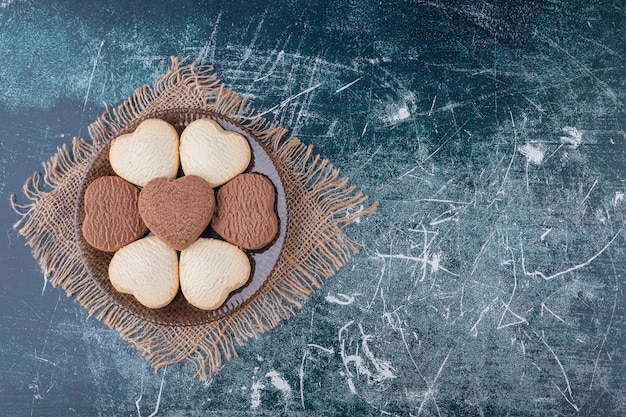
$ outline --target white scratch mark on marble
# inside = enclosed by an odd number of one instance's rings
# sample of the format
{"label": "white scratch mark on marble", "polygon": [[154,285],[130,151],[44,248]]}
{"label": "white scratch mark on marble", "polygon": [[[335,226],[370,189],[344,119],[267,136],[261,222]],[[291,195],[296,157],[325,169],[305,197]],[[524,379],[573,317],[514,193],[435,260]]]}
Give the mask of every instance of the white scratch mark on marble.
{"label": "white scratch mark on marble", "polygon": [[544,315],[544,311],[546,311],[556,318],[559,321],[563,323],[567,324],[565,320],[549,308],[547,306],[544,301],[541,304],[541,308],[540,313],[542,318]]}
{"label": "white scratch mark on marble", "polygon": [[361,136],[362,137],[364,136],[367,131],[367,130],[369,123],[370,122],[366,122],[362,131]]}
{"label": "white scratch mark on marble", "polygon": [[144,380],[143,375],[142,373],[140,384],[140,394],[135,403],[137,411],[138,417],[141,417],[140,404],[141,401],[143,396],[143,392]]}
{"label": "white scratch mark on marble", "polygon": [[138,397],[136,402],[135,400],[135,407],[137,407],[137,416],[140,417],[141,417],[141,410],[139,407],[140,402],[141,404],[141,400],[143,397],[143,373],[141,376],[141,382],[139,386],[139,399]]}
{"label": "white scratch mark on marble", "polygon": [[221,20],[222,12],[220,12],[216,18],[213,30],[208,40],[205,44],[199,51],[196,60],[198,63],[203,64],[207,63],[207,61],[211,64],[215,62],[216,41],[216,37],[218,30],[219,24]]}
{"label": "white scratch mark on marble", "polygon": [[[618,296],[620,292],[619,290],[618,275],[612,258],[611,263],[613,271],[614,279],[614,287],[613,285],[614,298],[612,307],[611,314],[607,327],[599,347],[597,350],[597,355],[594,361],[594,367],[589,387],[589,390],[591,390],[594,382],[600,356],[603,350],[612,326],[616,311],[617,307]],[[612,360],[611,356],[607,350],[606,354],[610,361]]]}
{"label": "white scratch mark on marble", "polygon": [[495,297],[490,304],[483,308],[477,320],[471,328],[470,333],[475,339],[478,335],[478,331],[477,327],[482,320],[486,313],[490,311],[491,309],[491,304],[498,300],[499,297]]}
{"label": "white scratch mark on marble", "polygon": [[222,15],[221,11],[216,18],[215,26],[210,36],[210,54],[209,59],[211,63],[215,63],[216,42],[216,37],[221,19]]}
{"label": "white scratch mark on marble", "polygon": [[263,116],[277,109],[282,109],[290,102],[301,96],[306,94],[320,87],[324,83],[320,82],[298,93],[287,98],[277,105],[271,108],[260,113],[260,116]]}
{"label": "white scratch mark on marble", "polygon": [[283,396],[285,403],[285,407],[286,409],[292,397],[292,391],[291,387],[287,381],[275,370],[271,370],[265,374],[265,377],[270,378],[270,382],[272,386],[280,391]]}
{"label": "white scratch mark on marble", "polygon": [[256,380],[258,381],[254,381],[251,387],[251,395],[250,393],[251,403],[250,408],[255,409],[259,407],[261,403],[261,392],[265,387],[265,386],[261,380]]}
{"label": "white scratch mark on marble", "polygon": [[411,256],[400,254],[382,254],[378,252],[374,258],[387,259],[396,259],[405,260],[409,261],[422,263],[431,267],[431,271],[434,272],[441,270],[455,277],[459,277],[459,274],[453,272],[447,269],[441,265],[441,254],[435,254],[430,256],[430,258],[418,257]]}
{"label": "white scratch mark on marble", "polygon": [[545,153],[541,146],[536,144],[527,143],[519,148],[519,152],[526,158],[527,163],[537,165],[541,165],[544,159]]}
{"label": "white scratch mark on marble", "polygon": [[578,148],[581,144],[583,140],[583,135],[581,131],[574,127],[566,126],[561,129],[568,136],[561,136],[560,141],[562,145],[566,145],[574,149]]}
{"label": "white scratch mark on marble", "polygon": [[[340,344],[340,353],[345,370],[344,375],[351,392],[355,395],[357,392],[353,381],[354,375],[350,370],[349,365],[353,364],[357,375],[364,375],[367,379],[368,385],[380,385],[389,380],[397,378],[395,370],[390,361],[377,358],[370,349],[369,344],[373,337],[371,334],[366,334],[360,322],[358,327],[361,334],[360,341],[361,339],[360,347],[365,357],[361,357],[358,346],[354,354],[346,354],[346,340],[342,335],[355,321],[350,321],[339,329],[338,337]],[[373,372],[367,365],[364,359],[368,359],[374,368]]]}
{"label": "white scratch mark on marble", "polygon": [[[167,364],[163,369],[161,381],[154,411],[147,417],[154,417],[158,413],[162,396],[163,389],[165,380],[165,376],[167,369]],[[135,403],[137,411],[138,417],[141,417],[140,403],[141,403],[143,397],[144,381],[143,374],[141,378],[140,389],[140,394]]]}
{"label": "white scratch mark on marble", "polygon": [[424,405],[426,404],[429,399],[431,399],[435,405],[438,415],[440,415],[439,407],[437,405],[435,397],[437,380],[438,380],[445,366],[450,355],[450,350],[442,362],[435,377],[432,382],[429,386],[428,390],[422,401],[418,410],[418,416],[422,413],[424,409]]}
{"label": "white scratch mark on marble", "polygon": [[479,252],[475,258],[472,265],[472,269],[470,273],[470,276],[474,274],[479,263],[479,261],[485,250],[487,246],[490,242],[492,238],[495,231],[492,230],[489,236],[483,244]]}
{"label": "white scratch mark on marble", "polygon": [[337,293],[337,297],[334,296],[329,294],[325,297],[326,302],[342,305],[348,305],[352,304],[355,300],[355,296],[361,294],[356,294],[348,295],[341,293]]}
{"label": "white scratch mark on marble", "polygon": [[579,205],[579,207],[582,207],[589,197],[594,189],[598,182],[599,178],[596,178],[594,182],[585,196]]}
{"label": "white scratch mark on marble", "polygon": [[[372,154],[364,163],[360,165],[360,169],[362,170],[371,163],[374,158],[379,152],[382,148],[383,145],[382,144],[378,146],[378,147]],[[360,220],[360,219],[361,218],[357,219]]]}
{"label": "white scratch mark on marble", "polygon": [[[512,249],[509,248],[512,258],[509,262],[513,265],[513,271],[514,285],[509,298],[508,302],[505,303],[503,302],[504,309],[500,318],[499,322],[497,326],[497,331],[514,325],[521,324],[528,324],[527,320],[511,310],[510,305],[513,300],[515,293],[517,289],[517,283],[516,266],[513,255]],[[516,319],[505,323],[504,324],[504,320],[508,313]]]}
{"label": "white scratch mark on marble", "polygon": [[335,95],[336,94],[350,87],[358,82],[362,79],[363,79],[363,76],[361,76],[353,81],[339,88],[335,91]]}
{"label": "white scratch mark on marble", "polygon": [[244,53],[237,69],[239,69],[248,61],[251,56],[253,51],[265,19],[265,15],[263,15],[258,24],[252,39],[249,45],[246,49]]}
{"label": "white scratch mark on marble", "polygon": [[555,351],[552,348],[545,340],[545,336],[542,330],[542,334],[540,340],[546,347],[552,355],[557,363],[560,369],[565,382],[566,386],[565,392],[557,385],[553,383],[557,389],[571,406],[578,412],[579,408],[574,402],[573,396],[569,379],[562,363]]}
{"label": "white scratch mark on marble", "polygon": [[163,370],[162,377],[159,390],[155,407],[154,411],[147,417],[153,417],[157,414],[159,409],[162,396],[162,392],[165,380],[165,376],[167,369],[167,365],[166,365]]}
{"label": "white scratch mark on marble", "polygon": [[520,246],[520,253],[522,265],[522,269],[525,275],[528,276],[534,277],[538,276],[547,281],[565,275],[569,273],[585,267],[592,263],[596,259],[606,251],[618,236],[621,232],[621,228],[599,251],[584,262],[581,263],[569,268],[555,273],[551,275],[546,275],[540,271],[528,272],[525,265],[525,261],[523,249],[523,245]]}
{"label": "white scratch mark on marble", "polygon": [[504,187],[508,178],[511,169],[517,152],[517,147],[518,135],[516,126],[514,118],[510,109],[509,108],[509,113],[513,130],[514,136],[513,150],[511,158],[508,166],[502,181],[496,195],[487,207],[489,208],[498,200],[498,196],[504,195]]}
{"label": "white scratch mark on marble", "polygon": [[409,118],[411,114],[407,105],[402,105],[404,106],[398,107],[396,111],[388,115],[385,119],[386,122],[390,124],[395,124],[400,122]]}
{"label": "white scratch mark on marble", "polygon": [[371,308],[375,300],[377,295],[380,290],[380,285],[381,287],[382,280],[385,274],[386,268],[386,262],[384,258],[381,258],[383,262],[382,263],[381,269],[378,282],[375,290],[371,300],[367,307],[368,311]]}
{"label": "white scratch mark on marble", "polygon": [[[429,226],[434,226],[450,221],[458,222],[459,220],[458,215],[459,213],[454,209],[450,209],[445,212],[440,214],[437,219],[435,219],[429,222]],[[453,214],[447,217],[441,217],[443,216],[450,213],[454,213]]]}
{"label": "white scratch mark on marble", "polygon": [[43,279],[44,281],[41,295],[43,296],[49,280],[49,277],[44,272],[43,277]]}
{"label": "white scratch mark on marble", "polygon": [[374,337],[370,334],[367,334],[366,335],[360,322],[358,326],[361,333],[361,337],[362,341],[361,345],[366,357],[369,359],[376,369],[376,373],[372,375],[373,380],[375,383],[382,382],[388,379],[394,379],[397,377],[394,373],[395,370],[389,361],[379,359],[374,356],[369,347],[368,342]]}
{"label": "white scratch mark on marble", "polygon": [[433,110],[434,109],[437,98],[437,96],[435,95],[432,102],[430,109],[428,113],[428,117],[431,117]]}
{"label": "white scratch mark on marble", "polygon": [[[421,202],[432,202],[449,204],[458,205],[470,205],[474,203],[474,201],[467,202],[463,201],[459,201],[443,199],[425,198],[426,199],[421,199],[415,200],[416,203]],[[411,231],[419,231],[421,230],[417,230],[409,229]]]}
{"label": "white scratch mark on marble", "polygon": [[330,354],[335,354],[335,352],[334,348],[326,348],[317,344],[311,343],[307,344],[308,348],[309,347],[315,348]]}
{"label": "white scratch mark on marble", "polygon": [[303,355],[299,372],[300,393],[301,403],[302,409],[306,409],[304,397],[304,378],[305,374],[306,362],[307,358],[311,355],[311,348],[315,348],[332,355],[335,353],[334,348],[326,348],[322,346],[313,343],[309,343],[306,350],[305,350]]}
{"label": "white scratch mark on marble", "polygon": [[348,378],[347,381],[348,386],[351,393],[355,395],[356,393],[357,395],[357,391],[356,389],[353,381],[352,378]]}
{"label": "white scratch mark on marble", "polygon": [[304,383],[305,365],[308,354],[309,356],[309,351],[307,348],[304,352],[301,362],[299,373],[300,396],[302,409],[306,409],[305,405],[304,394]]}
{"label": "white scratch mark on marble", "polygon": [[86,108],[89,96],[90,91],[92,86],[93,80],[95,74],[96,68],[99,62],[101,54],[101,51],[105,42],[106,41],[102,40],[99,47],[95,60],[90,77],[89,77],[87,89],[82,110],[81,121],[81,126],[79,127],[79,131],[78,136],[80,137],[82,125],[82,121]]}
{"label": "white scratch mark on marble", "polygon": [[361,221],[361,216],[357,215],[365,210],[364,205],[359,205],[358,209],[347,208],[345,212],[345,217],[347,218],[354,217],[351,221],[351,223],[355,223],[359,224]]}
{"label": "white scratch mark on marble", "polygon": [[271,76],[274,72],[278,64],[278,63],[282,61],[285,54],[284,50],[282,50],[278,52],[276,57],[272,65],[268,71],[264,76],[257,78],[254,79],[253,82],[257,82],[266,79]]}

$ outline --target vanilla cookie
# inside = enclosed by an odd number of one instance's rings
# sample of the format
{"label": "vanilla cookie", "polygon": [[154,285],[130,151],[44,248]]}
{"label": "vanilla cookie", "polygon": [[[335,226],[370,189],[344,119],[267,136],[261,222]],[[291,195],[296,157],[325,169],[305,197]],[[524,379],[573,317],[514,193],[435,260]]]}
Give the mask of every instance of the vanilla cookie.
{"label": "vanilla cookie", "polygon": [[179,156],[178,152],[179,142],[179,135],[171,124],[159,119],[147,119],[140,124],[134,132],[119,136],[112,141],[109,153],[109,161],[116,174],[132,183],[143,187],[152,179],[161,177],[170,178],[175,178],[178,172],[179,164]]}
{"label": "vanilla cookie", "polygon": [[208,118],[203,118],[190,123],[181,134],[180,143],[180,160],[185,175],[197,175],[206,180],[213,189],[220,186],[247,169],[252,155],[250,145],[244,136],[236,132],[224,130],[218,123]]}
{"label": "vanilla cookie", "polygon": [[179,269],[181,290],[188,302],[199,309],[208,310],[214,310],[220,307],[231,292],[241,287],[248,281],[251,270],[250,261],[244,252],[230,243],[215,239],[201,238],[180,253]]}
{"label": "vanilla cookie", "polygon": [[176,251],[156,237],[152,236],[138,240],[122,248],[115,253],[109,265],[109,278],[116,291],[131,294],[143,305],[149,308],[159,308],[168,305],[177,294],[179,286],[178,263]]}

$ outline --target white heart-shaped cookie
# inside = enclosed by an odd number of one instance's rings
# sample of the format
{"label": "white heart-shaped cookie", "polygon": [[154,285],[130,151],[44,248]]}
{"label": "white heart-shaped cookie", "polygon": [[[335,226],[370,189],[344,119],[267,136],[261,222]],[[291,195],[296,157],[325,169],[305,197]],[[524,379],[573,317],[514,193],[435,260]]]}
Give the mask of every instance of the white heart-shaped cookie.
{"label": "white heart-shaped cookie", "polygon": [[217,122],[207,118],[194,121],[188,125],[182,133],[180,139],[180,160],[185,175],[196,175],[202,177],[214,188],[220,186],[244,171],[248,167],[251,157],[250,145],[245,137],[236,132],[224,130]]}
{"label": "white heart-shaped cookie", "polygon": [[248,281],[251,270],[251,266],[247,256],[241,249],[227,242],[215,239],[205,238],[200,238],[187,248],[181,251],[179,263],[180,286],[183,294],[189,303],[198,308],[205,310],[214,310],[220,307],[231,292],[241,287]]}
{"label": "white heart-shaped cookie", "polygon": [[117,175],[136,185],[143,186],[155,178],[164,177],[172,179],[177,176],[179,164],[179,135],[171,124],[159,119],[147,119],[140,124],[134,132],[119,136],[112,141],[109,153],[109,158],[111,166]]}
{"label": "white heart-shaped cookie", "polygon": [[136,241],[122,248],[116,252],[109,264],[109,278],[116,291],[131,294],[143,305],[149,308],[159,308],[168,305],[178,292],[179,282],[178,260],[176,251],[156,237],[147,237]]}

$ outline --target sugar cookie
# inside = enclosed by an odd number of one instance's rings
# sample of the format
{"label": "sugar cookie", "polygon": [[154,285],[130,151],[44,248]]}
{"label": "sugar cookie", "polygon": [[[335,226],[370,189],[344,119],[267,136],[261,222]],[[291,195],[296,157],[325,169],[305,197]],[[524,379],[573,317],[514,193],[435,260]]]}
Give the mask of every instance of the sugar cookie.
{"label": "sugar cookie", "polygon": [[177,252],[157,237],[152,236],[140,239],[120,249],[113,257],[109,265],[109,278],[115,289],[123,293],[131,294],[143,305],[150,308],[159,308],[168,305],[178,292],[179,285]]}
{"label": "sugar cookie", "polygon": [[153,179],[161,177],[175,178],[178,172],[179,162],[178,148],[179,144],[179,135],[171,124],[159,119],[147,119],[140,124],[134,132],[119,136],[112,141],[109,153],[109,161],[116,174],[134,184],[143,186]]}
{"label": "sugar cookie", "polygon": [[230,243],[215,239],[201,238],[180,253],[179,268],[181,291],[189,303],[198,308],[205,310],[213,310],[218,308],[224,303],[230,292],[243,286],[249,279],[251,267],[248,257],[243,251]]}
{"label": "sugar cookie", "polygon": [[196,120],[189,124],[181,134],[180,143],[180,160],[185,175],[198,175],[204,179],[214,188],[218,187],[244,171],[249,165],[251,158],[251,148],[246,138],[239,133],[225,130],[216,122],[207,118]]}

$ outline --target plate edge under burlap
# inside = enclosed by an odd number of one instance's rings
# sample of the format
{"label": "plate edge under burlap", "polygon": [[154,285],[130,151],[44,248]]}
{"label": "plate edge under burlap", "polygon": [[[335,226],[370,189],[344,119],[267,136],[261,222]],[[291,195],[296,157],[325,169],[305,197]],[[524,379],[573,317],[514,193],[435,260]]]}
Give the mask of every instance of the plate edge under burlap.
{"label": "plate edge under burlap", "polygon": [[[152,84],[143,86],[117,108],[106,108],[104,114],[88,127],[91,143],[75,137],[70,150],[65,144],[43,166],[43,175],[37,172],[25,182],[23,192],[30,202],[20,205],[12,195],[11,204],[21,217],[14,226],[26,239],[45,276],[53,286],[60,286],[93,315],[121,334],[122,338],[135,344],[154,367],[158,368],[187,359],[195,364],[199,379],[210,377],[222,364],[222,360],[236,356],[236,348],[292,316],[324,282],[343,266],[358,249],[358,244],[345,234],[345,227],[360,217],[376,211],[377,203],[362,207],[368,197],[359,191],[326,159],[314,154],[313,147],[292,136],[286,137],[287,129],[270,122],[250,108],[246,99],[224,85],[210,66],[196,67],[195,63],[183,65],[173,57],[171,69]],[[102,149],[127,126],[137,119],[158,111],[183,107],[200,109],[213,112],[240,125],[256,137],[272,159],[282,179],[287,201],[288,225],[284,246],[276,265],[264,284],[249,300],[224,318],[197,326],[175,326],[145,321],[115,303],[91,278],[82,258],[75,231],[75,218],[77,199],[83,175]]]}

